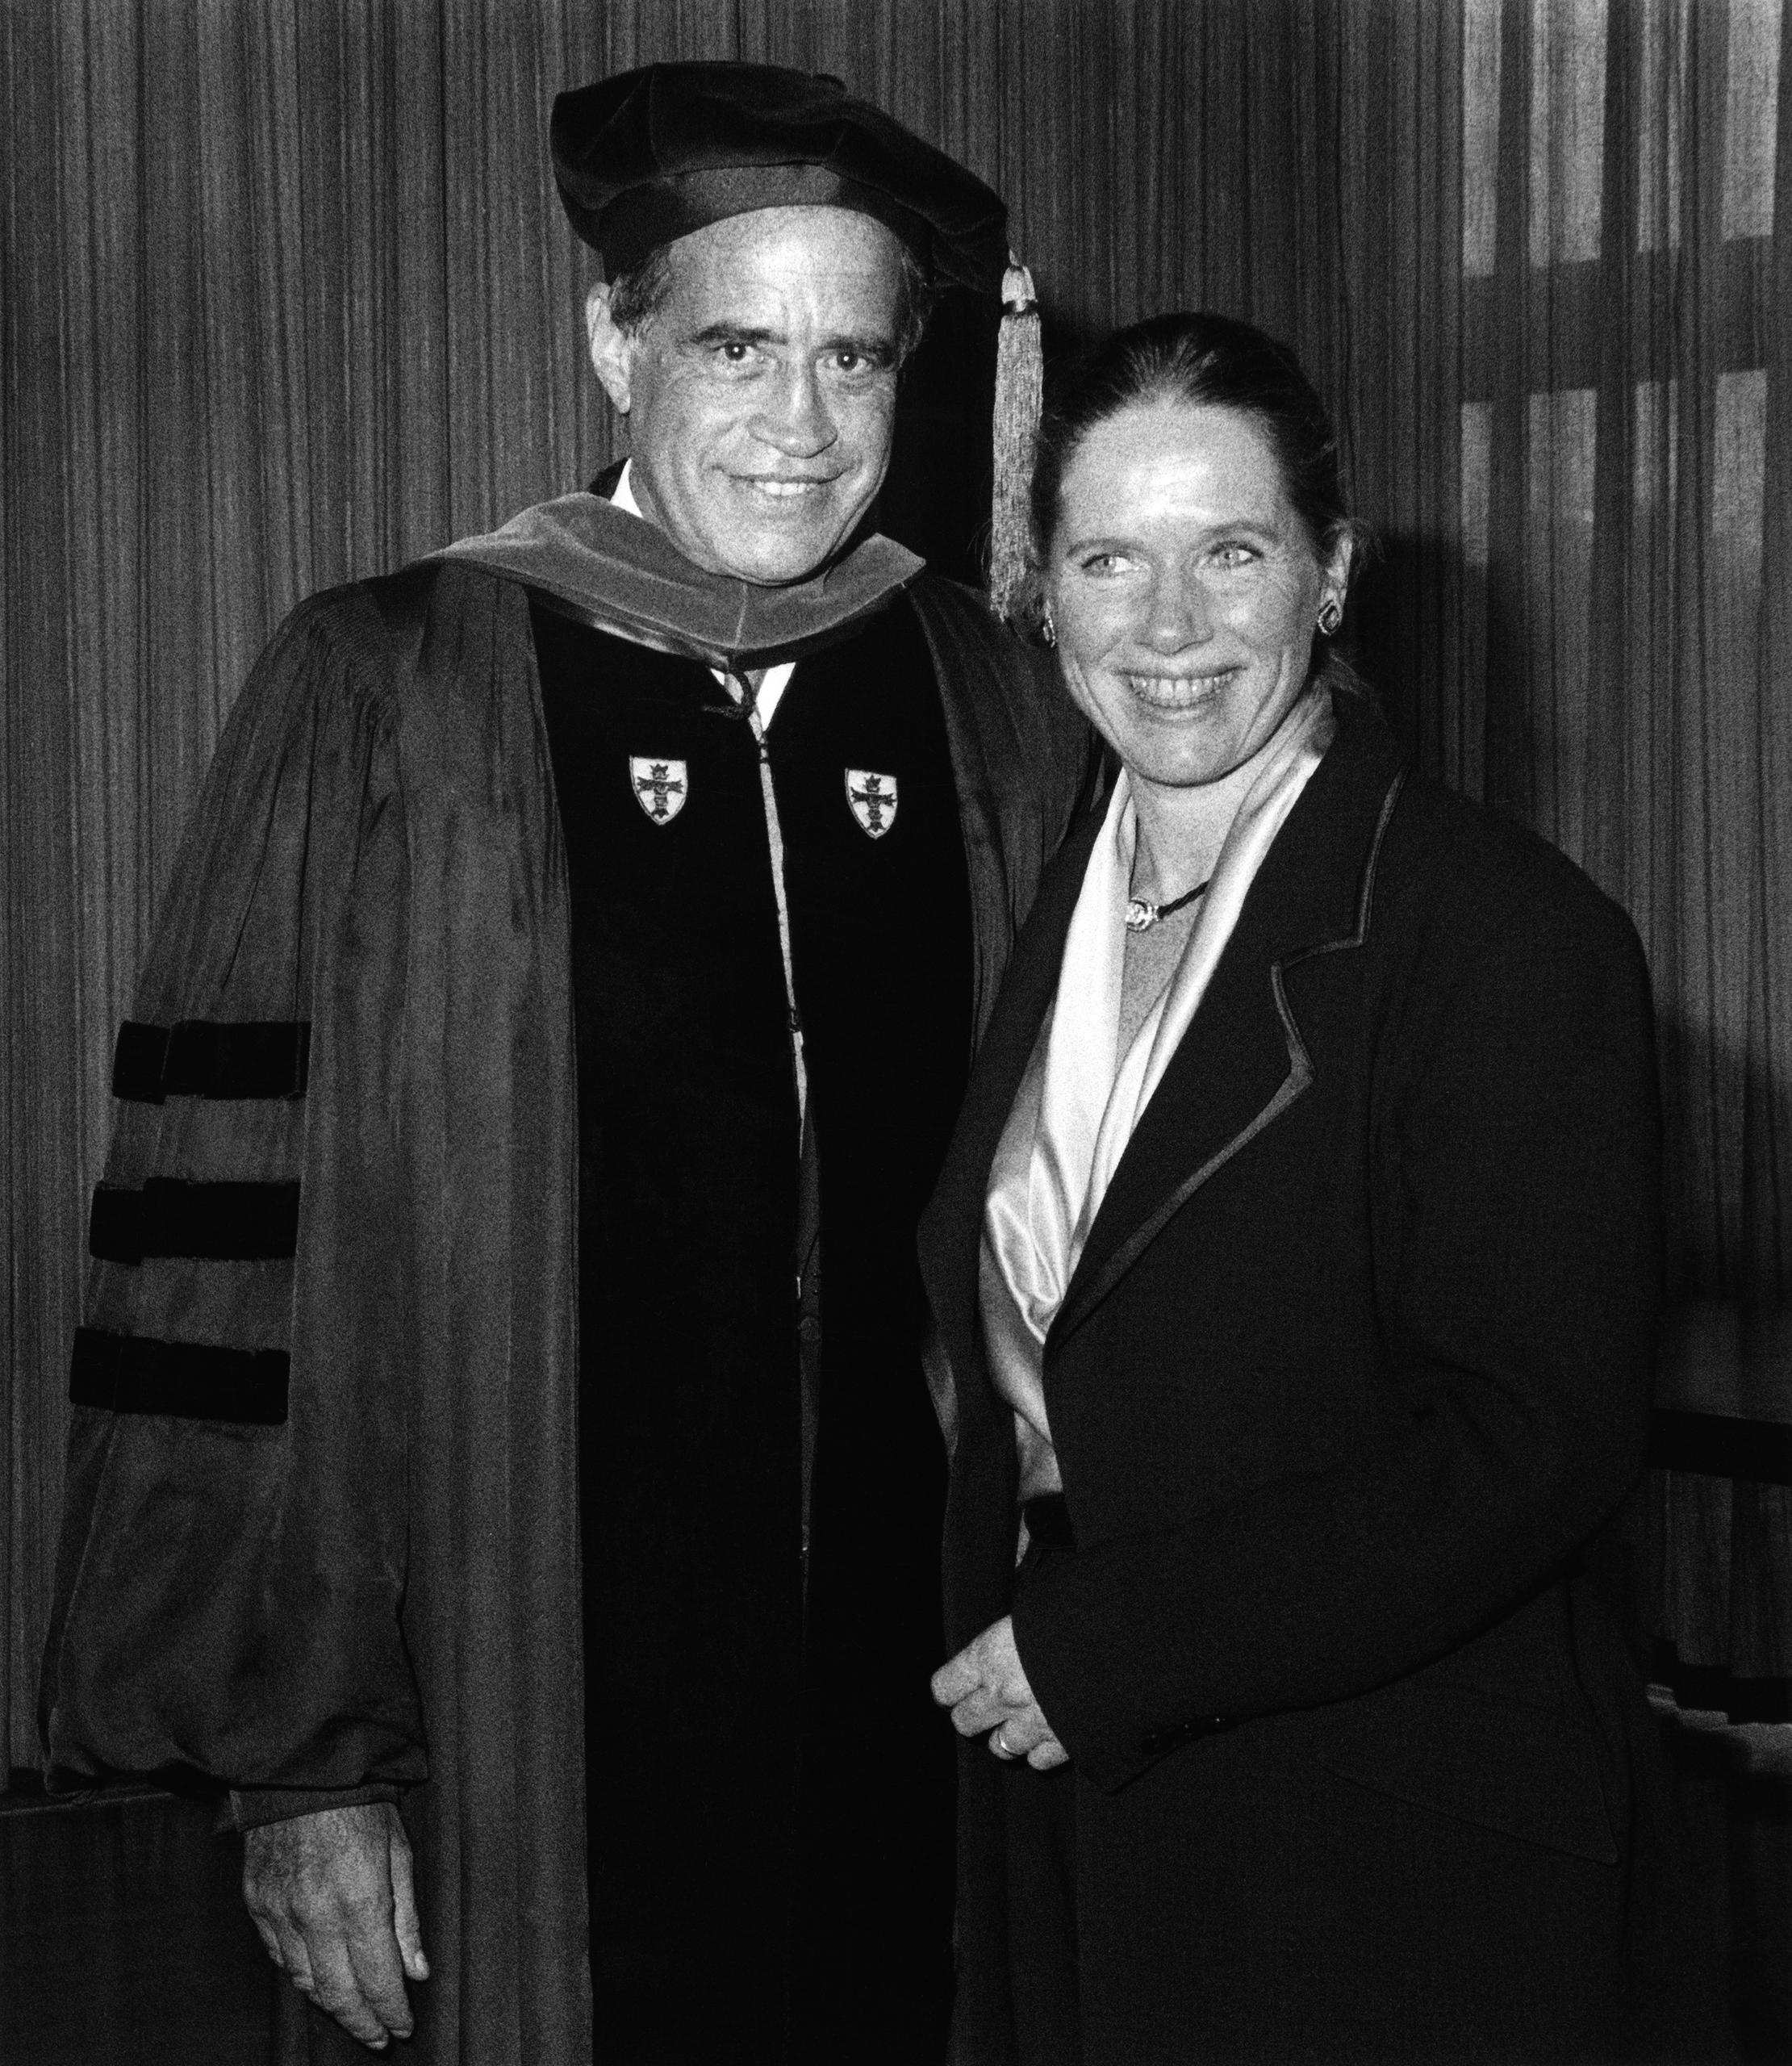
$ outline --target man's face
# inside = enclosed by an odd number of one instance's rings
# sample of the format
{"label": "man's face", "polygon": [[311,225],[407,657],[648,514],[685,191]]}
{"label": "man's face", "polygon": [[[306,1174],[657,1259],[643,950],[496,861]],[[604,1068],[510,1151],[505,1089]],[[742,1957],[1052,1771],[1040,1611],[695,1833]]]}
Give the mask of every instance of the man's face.
{"label": "man's face", "polygon": [[829,207],[761,209],[712,224],[678,240],[670,248],[671,291],[664,306],[634,337],[623,336],[609,320],[605,291],[595,293],[591,310],[592,359],[612,399],[629,420],[633,487],[641,509],[693,563],[708,570],[768,585],[804,579],[833,554],[859,521],[880,486],[888,459],[895,410],[900,251],[894,235],[870,216]]}

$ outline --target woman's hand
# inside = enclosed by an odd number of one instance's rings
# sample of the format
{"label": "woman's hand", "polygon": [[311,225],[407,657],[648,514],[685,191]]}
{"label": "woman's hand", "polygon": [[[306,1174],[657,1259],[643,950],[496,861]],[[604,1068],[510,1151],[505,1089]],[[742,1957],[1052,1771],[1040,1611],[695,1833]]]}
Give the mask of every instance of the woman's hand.
{"label": "woman's hand", "polygon": [[1067,1754],[1034,1698],[1013,1637],[1011,1617],[1005,1616],[984,1632],[934,1675],[930,1685],[936,1702],[951,1709],[952,1725],[964,1737],[989,1731],[989,1747],[996,1756],[1009,1761],[1022,1757],[1036,1770],[1046,1771],[1069,1762]]}

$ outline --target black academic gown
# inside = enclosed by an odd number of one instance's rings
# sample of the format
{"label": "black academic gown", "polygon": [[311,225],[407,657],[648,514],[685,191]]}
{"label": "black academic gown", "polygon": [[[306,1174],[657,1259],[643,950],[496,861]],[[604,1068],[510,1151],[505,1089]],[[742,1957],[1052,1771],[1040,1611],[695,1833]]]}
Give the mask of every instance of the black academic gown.
{"label": "black academic gown", "polygon": [[919,1363],[924,1308],[913,1236],[962,1096],[971,1039],[972,941],[967,873],[945,721],[921,624],[901,600],[800,664],[765,739],[779,825],[809,1114],[804,1156],[758,744],[742,710],[700,662],[650,651],[537,606],[533,632],[568,857],[580,1120],[581,1397],[594,2005],[599,2056],[667,2060],[939,2057],[951,1986],[953,1741],[926,1693],[944,1645],[938,1579],[946,1457]]}
{"label": "black academic gown", "polygon": [[[76,1362],[67,1493],[41,1708],[51,1784],[66,1788],[123,1772],[240,1789],[403,1788],[433,1977],[418,1989],[415,2056],[434,2061],[574,2060],[590,2056],[578,1454],[579,1147],[569,879],[524,582],[574,600],[637,642],[741,657],[730,639],[759,629],[770,647],[867,606],[849,569],[771,599],[771,610],[688,568],[647,528],[583,496],[544,507],[497,546],[312,598],[282,625],[234,709],[190,830],[119,1051],[118,1110]],[[967,869],[975,1024],[982,1026],[1011,939],[1084,774],[1082,729],[973,597],[923,578],[908,592],[939,680]],[[886,555],[870,598],[903,585]]]}

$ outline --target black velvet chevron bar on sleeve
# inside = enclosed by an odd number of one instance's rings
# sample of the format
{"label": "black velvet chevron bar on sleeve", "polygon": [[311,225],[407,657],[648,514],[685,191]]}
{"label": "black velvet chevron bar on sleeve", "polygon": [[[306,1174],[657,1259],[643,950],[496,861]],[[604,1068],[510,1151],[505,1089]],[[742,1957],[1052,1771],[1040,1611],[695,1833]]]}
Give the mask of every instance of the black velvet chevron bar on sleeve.
{"label": "black velvet chevron bar on sleeve", "polygon": [[148,1257],[184,1257],[219,1261],[281,1260],[294,1257],[297,1240],[300,1186],[295,1182],[194,1181],[152,1177],[140,1188],[102,1184],[94,1190],[90,1220],[89,1252],[95,1258],[134,1265]]}
{"label": "black velvet chevron bar on sleeve", "polygon": [[1648,1457],[1651,1467],[1783,1486],[1792,1486],[1792,1424],[1668,1408],[1657,1408],[1653,1415]]}
{"label": "black velvet chevron bar on sleeve", "polygon": [[243,1350],[119,1334],[85,1327],[77,1330],[70,1374],[70,1403],[115,1412],[212,1420],[244,1425],[281,1426],[286,1420],[290,1358],[286,1350]]}
{"label": "black velvet chevron bar on sleeve", "polygon": [[308,1077],[310,1026],[307,1021],[219,1022],[190,1019],[168,1028],[128,1021],[122,1024],[115,1052],[112,1092],[119,1099],[159,1104],[169,1095],[184,1095],[222,1100],[297,1098],[304,1096]]}

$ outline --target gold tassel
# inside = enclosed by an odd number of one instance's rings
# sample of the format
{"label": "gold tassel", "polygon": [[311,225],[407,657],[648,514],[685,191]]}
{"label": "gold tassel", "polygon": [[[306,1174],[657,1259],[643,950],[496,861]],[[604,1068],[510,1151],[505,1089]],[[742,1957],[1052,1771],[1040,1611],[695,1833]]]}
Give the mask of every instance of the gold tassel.
{"label": "gold tassel", "polygon": [[1005,619],[1011,615],[1030,563],[1029,503],[1034,442],[1042,406],[1043,368],[1040,321],[1031,274],[1011,251],[1002,288],[1003,314],[1000,324],[992,429],[993,475],[989,595],[995,612]]}

